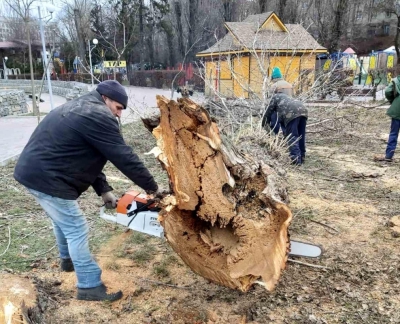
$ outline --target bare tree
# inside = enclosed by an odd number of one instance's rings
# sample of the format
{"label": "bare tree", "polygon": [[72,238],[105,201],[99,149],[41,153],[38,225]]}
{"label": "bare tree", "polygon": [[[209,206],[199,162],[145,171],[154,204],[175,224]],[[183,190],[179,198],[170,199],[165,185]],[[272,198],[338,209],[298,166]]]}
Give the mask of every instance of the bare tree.
{"label": "bare tree", "polygon": [[[76,50],[82,62],[86,60],[86,40],[88,39],[90,32],[90,13],[92,5],[92,2],[88,0],[64,0],[65,16],[67,20],[68,29],[76,46]],[[75,31],[70,27],[74,26]],[[74,22],[74,25],[71,23]]]}
{"label": "bare tree", "polygon": [[31,19],[30,10],[35,6],[35,0],[5,0],[6,4],[24,21],[25,26],[28,45],[29,57],[30,68],[31,80],[32,94],[33,112],[37,117],[40,122],[40,116],[39,109],[36,102],[36,98],[34,82],[33,65],[32,53],[31,44],[31,40],[30,25]]}
{"label": "bare tree", "polygon": [[381,11],[385,11],[388,13],[395,15],[397,19],[396,30],[394,41],[395,50],[397,55],[397,64],[400,65],[400,48],[399,50],[400,44],[400,1],[396,0],[384,0],[379,2],[376,8],[376,9]]}
{"label": "bare tree", "polygon": [[269,2],[268,0],[258,0],[259,5],[260,9],[260,13],[264,13],[265,12],[269,10],[267,10]]}

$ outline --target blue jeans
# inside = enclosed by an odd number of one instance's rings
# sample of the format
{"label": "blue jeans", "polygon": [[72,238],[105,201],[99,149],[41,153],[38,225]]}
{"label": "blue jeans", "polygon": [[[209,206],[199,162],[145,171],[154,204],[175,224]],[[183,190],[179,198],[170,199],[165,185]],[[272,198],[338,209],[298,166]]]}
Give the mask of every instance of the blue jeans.
{"label": "blue jeans", "polygon": [[284,123],[279,120],[278,115],[276,111],[274,111],[271,116],[270,123],[270,127],[272,131],[273,131],[275,135],[278,135],[279,131],[280,127],[281,128],[283,133],[285,133],[285,128]]}
{"label": "blue jeans", "polygon": [[397,144],[400,126],[400,120],[392,118],[391,127],[388,141],[387,145],[386,154],[385,153],[386,158],[393,158]]}
{"label": "blue jeans", "polygon": [[302,157],[304,157],[306,152],[305,138],[306,132],[306,128],[307,118],[303,117],[298,117],[290,121],[286,126],[285,133],[285,137],[289,137],[288,144],[290,145],[289,150],[292,161],[298,164],[302,164]]}
{"label": "blue jeans", "polygon": [[27,188],[51,219],[59,251],[60,258],[65,259],[71,258],[73,263],[77,278],[77,288],[92,288],[102,285],[101,276],[102,272],[98,265],[91,255],[89,248],[88,239],[89,227],[85,217],[82,213],[76,200],[67,200],[55,197]]}

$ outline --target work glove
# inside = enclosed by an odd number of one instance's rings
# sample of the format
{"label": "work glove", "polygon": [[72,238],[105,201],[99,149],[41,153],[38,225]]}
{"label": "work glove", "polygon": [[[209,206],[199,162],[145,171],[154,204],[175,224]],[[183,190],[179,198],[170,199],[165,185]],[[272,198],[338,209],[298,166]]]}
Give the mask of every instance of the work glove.
{"label": "work glove", "polygon": [[112,209],[116,208],[117,204],[117,199],[114,194],[110,191],[110,192],[103,193],[101,196],[107,210],[108,209]]}
{"label": "work glove", "polygon": [[162,188],[158,187],[157,191],[147,191],[147,194],[151,195],[156,199],[160,200],[164,198],[166,195],[170,194],[170,191]]}

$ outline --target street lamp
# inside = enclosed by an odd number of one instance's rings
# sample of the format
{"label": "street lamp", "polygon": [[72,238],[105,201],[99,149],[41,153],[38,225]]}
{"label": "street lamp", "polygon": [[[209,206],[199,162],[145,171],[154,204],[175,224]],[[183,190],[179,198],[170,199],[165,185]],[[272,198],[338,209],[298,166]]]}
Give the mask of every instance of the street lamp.
{"label": "street lamp", "polygon": [[7,71],[6,62],[8,59],[7,55],[6,57],[3,58],[3,63],[4,75],[4,79],[7,80],[8,78]]}
{"label": "street lamp", "polygon": [[[43,24],[41,14],[40,6],[38,6],[38,11],[40,28],[41,40],[42,44],[43,56],[44,67],[46,68],[46,74],[50,99],[50,103],[51,109],[52,111],[54,109],[53,98],[52,88],[50,76],[50,72],[48,68],[48,61],[46,52],[44,35]],[[51,15],[53,15],[52,14],[54,10],[52,9],[48,9]]]}
{"label": "street lamp", "polygon": [[94,45],[91,50],[90,45],[90,40],[88,40],[89,53],[90,69],[91,79],[92,87],[94,87],[94,80],[93,75],[94,71],[92,69],[92,64],[91,53],[94,48],[95,48],[98,43],[98,41],[95,37],[92,41]]}

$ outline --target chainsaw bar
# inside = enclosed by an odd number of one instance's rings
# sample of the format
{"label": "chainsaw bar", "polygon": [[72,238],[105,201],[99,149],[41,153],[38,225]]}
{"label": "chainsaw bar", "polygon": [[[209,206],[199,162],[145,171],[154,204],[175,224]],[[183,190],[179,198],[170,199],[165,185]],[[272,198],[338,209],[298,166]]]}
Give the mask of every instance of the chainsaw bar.
{"label": "chainsaw bar", "polygon": [[290,242],[290,250],[289,255],[296,256],[312,258],[316,258],[321,256],[322,254],[322,249],[320,246],[303,242],[292,240]]}
{"label": "chainsaw bar", "polygon": [[[100,217],[108,221],[122,225],[136,231],[161,238],[164,238],[164,232],[162,227],[158,220],[158,212],[150,211],[144,211],[138,212],[130,216],[118,213],[115,215],[111,215],[104,213],[105,207],[100,208]],[[320,246],[302,242],[293,240],[290,240],[290,251],[288,255],[312,258],[316,258],[322,255],[322,250]]]}

